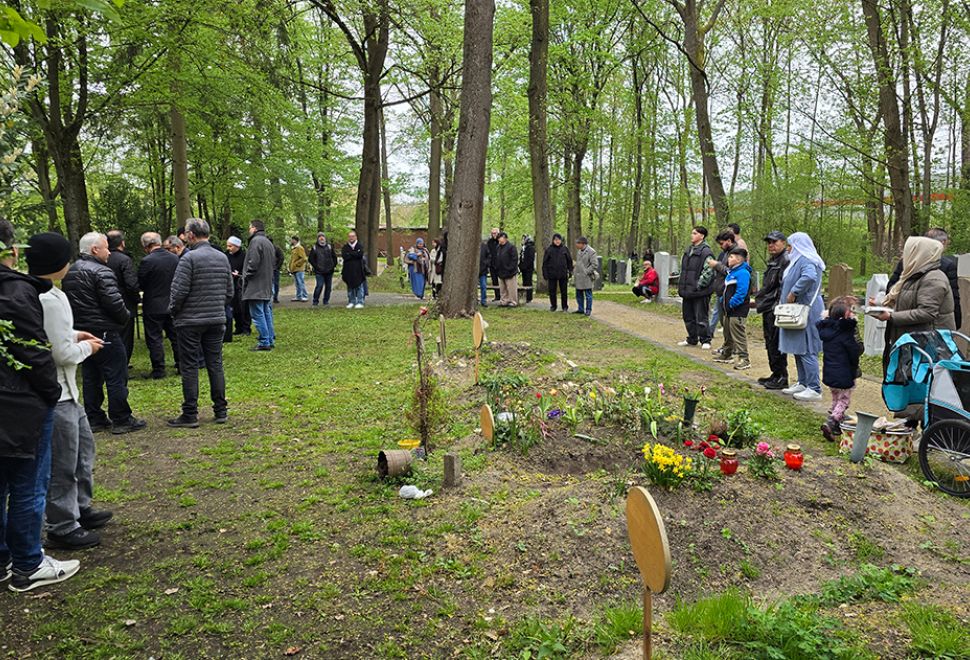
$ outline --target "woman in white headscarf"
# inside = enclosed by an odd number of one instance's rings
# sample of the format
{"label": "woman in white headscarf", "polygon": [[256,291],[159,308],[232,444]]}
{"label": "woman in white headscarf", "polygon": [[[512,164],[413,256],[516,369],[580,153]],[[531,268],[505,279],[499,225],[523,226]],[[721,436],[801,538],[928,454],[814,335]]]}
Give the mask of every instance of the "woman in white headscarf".
{"label": "woman in white headscarf", "polygon": [[911,237],[906,240],[902,257],[903,269],[900,278],[890,290],[884,300],[883,305],[894,308],[892,312],[885,312],[877,318],[888,322],[885,333],[884,368],[887,364],[892,347],[899,338],[908,333],[941,329],[955,330],[954,304],[949,279],[940,269],[944,245],[938,241],[927,237]]}
{"label": "woman in white headscarf", "polygon": [[782,278],[781,301],[807,305],[810,309],[807,327],[800,330],[779,328],[779,351],[795,357],[798,381],[790,387],[783,389],[783,393],[793,395],[795,399],[811,401],[822,399],[819,366],[819,357],[822,347],[816,324],[822,317],[824,306],[821,296],[822,277],[826,266],[817,251],[811,238],[803,232],[797,232],[788,237],[789,263]]}

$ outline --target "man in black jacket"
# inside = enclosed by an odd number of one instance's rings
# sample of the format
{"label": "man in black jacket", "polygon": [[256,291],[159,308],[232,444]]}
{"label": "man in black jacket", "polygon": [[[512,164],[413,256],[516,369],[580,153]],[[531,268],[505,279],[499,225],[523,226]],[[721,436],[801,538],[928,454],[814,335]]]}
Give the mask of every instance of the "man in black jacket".
{"label": "man in black jacket", "polygon": [[139,285],[137,273],[132,258],[126,251],[125,236],[121,230],[111,230],[107,234],[109,253],[107,265],[114,273],[118,282],[126,307],[129,312],[129,319],[122,330],[122,337],[126,351],[129,369],[134,345],[134,328],[138,313],[139,295]]}
{"label": "man in black jacket", "polygon": [[[957,331],[961,328],[962,314],[961,300],[959,289],[958,266],[957,260],[955,256],[943,255],[939,268],[947,277],[950,284],[954,302],[954,314]],[[941,228],[931,228],[923,236],[936,240],[944,245],[944,250],[949,248],[949,237],[947,231]],[[887,293],[900,278],[903,268],[902,260],[900,258],[887,284]]]}
{"label": "man in black jacket", "polygon": [[490,237],[487,242],[487,246],[489,253],[489,257],[491,281],[492,286],[496,288],[494,301],[500,301],[499,276],[496,270],[497,262],[497,256],[499,244],[499,237],[500,231],[498,227],[493,227],[490,233]]}
{"label": "man in black jacket", "polygon": [[[128,381],[127,356],[121,334],[130,316],[114,273],[107,265],[109,253],[106,235],[91,231],[79,240],[80,258],[73,264],[62,282],[62,289],[69,299],[75,321],[75,328],[105,339],[103,348],[82,363],[83,397],[85,410],[93,432],[109,429],[116,435],[144,429],[146,421],[133,417],[128,401]],[[107,390],[108,415],[101,409],[104,399],[103,388]]]}
{"label": "man in black jacket", "polygon": [[480,245],[479,279],[480,299],[480,304],[483,308],[488,306],[487,298],[488,282],[488,275],[491,268],[491,255],[487,241],[482,241]]}
{"label": "man in black jacket", "polygon": [[493,265],[493,271],[499,279],[500,294],[500,301],[498,305],[504,307],[516,307],[518,294],[516,277],[518,272],[518,255],[515,246],[509,241],[506,232],[501,232],[498,236],[498,247]]}
{"label": "man in black jacket", "polygon": [[767,377],[758,378],[758,382],[768,389],[779,390],[788,387],[788,357],[779,351],[779,329],[775,326],[774,308],[780,301],[783,272],[788,265],[787,246],[787,238],[782,232],[775,230],[766,235],[764,240],[767,245],[769,256],[761,287],[755,298],[757,312],[762,315],[763,331],[771,374]]}
{"label": "man in black jacket", "polygon": [[272,236],[266,236],[274,249],[273,291],[272,289],[273,296],[272,301],[275,305],[279,303],[278,297],[280,286],[281,269],[285,259],[285,255],[282,249],[274,243]]}
{"label": "man in black jacket", "polygon": [[536,254],[535,245],[532,237],[527,235],[523,237],[523,245],[520,257],[519,269],[522,275],[523,287],[529,287],[526,291],[526,302],[531,302],[533,298],[533,279],[535,271]]}
{"label": "man in black jacket", "polygon": [[557,312],[557,289],[560,293],[562,312],[568,312],[568,296],[567,292],[568,282],[573,270],[573,261],[570,251],[563,243],[563,237],[557,233],[553,235],[552,242],[546,249],[544,253],[542,268],[542,276],[549,283],[550,305],[550,311]]}
{"label": "man in black jacket", "polygon": [[[239,335],[251,335],[252,320],[248,304],[244,303],[242,298],[243,290],[243,274],[245,270],[246,250],[242,248],[242,240],[236,236],[230,236],[227,240],[226,247],[233,283],[233,296],[230,306],[231,314],[227,313],[227,326],[225,330],[225,341],[232,342],[232,334]],[[234,332],[232,326],[234,322],[235,328]]]}
{"label": "man in black jacket", "polygon": [[708,230],[702,226],[693,227],[691,235],[691,243],[683,255],[678,283],[678,294],[682,299],[682,313],[688,337],[679,343],[680,346],[696,346],[699,342],[704,349],[710,349],[711,331],[708,321],[710,297],[712,290],[712,285],[700,286],[699,281],[707,260],[714,254],[706,241]]}
{"label": "man in black jacket", "polygon": [[324,233],[319,231],[316,243],[310,251],[308,259],[314,271],[316,282],[313,294],[312,305],[318,307],[322,291],[323,294],[323,305],[329,305],[332,288],[332,280],[336,265],[336,256]]}
{"label": "man in black jacket", "polygon": [[[80,564],[75,560],[62,562],[45,555],[41,543],[47,488],[51,467],[51,447],[54,408],[61,394],[56,367],[44,328],[44,314],[39,295],[51,289],[51,282],[13,270],[20,254],[13,240],[13,227],[7,220],[0,220],[0,318],[11,323],[14,336],[25,343],[5,342],[3,347],[8,356],[0,357],[0,494],[0,580],[10,579],[10,590],[20,592],[66,580],[78,571]],[[8,362],[7,357],[26,367],[19,369]],[[60,268],[68,262],[65,254]]]}
{"label": "man in black jacket", "polygon": [[198,428],[198,370],[204,364],[207,370],[215,423],[225,423],[228,419],[222,347],[225,330],[225,307],[233,299],[234,291],[229,261],[226,255],[209,243],[209,225],[203,220],[191,217],[186,225],[187,252],[180,260],[172,283],[169,309],[178,332],[182,364],[181,368],[183,399],[181,416],[167,422],[170,427]]}
{"label": "man in black jacket", "polygon": [[177,372],[179,365],[179,355],[177,346],[176,331],[168,309],[172,280],[180,258],[162,248],[162,239],[157,232],[146,232],[141,237],[141,243],[146,255],[138,266],[138,284],[143,293],[142,311],[146,342],[152,367],[151,377],[155,379],[165,378],[165,352],[163,334],[168,338],[172,348],[174,364]]}

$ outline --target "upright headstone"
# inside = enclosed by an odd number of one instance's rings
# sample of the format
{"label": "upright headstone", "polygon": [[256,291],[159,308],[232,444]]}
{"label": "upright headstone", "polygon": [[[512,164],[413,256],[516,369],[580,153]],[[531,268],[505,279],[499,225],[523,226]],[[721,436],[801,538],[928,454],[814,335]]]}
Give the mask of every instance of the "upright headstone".
{"label": "upright headstone", "polygon": [[[604,273],[604,260],[602,256],[597,256],[598,268],[599,277],[595,280],[593,285],[594,291],[597,291],[603,289],[604,281],[609,275],[608,271]],[[607,270],[609,267],[609,262],[607,262]]]}
{"label": "upright headstone", "polygon": [[851,295],[852,291],[852,279],[853,269],[844,264],[837,264],[831,268],[829,277],[828,300],[830,301],[842,296]]}
{"label": "upright headstone", "polygon": [[958,279],[959,287],[959,292],[961,304],[962,318],[960,325],[960,330],[965,334],[970,334],[970,305],[970,277],[961,277]]}
{"label": "upright headstone", "polygon": [[635,281],[633,275],[633,268],[635,263],[638,263],[634,260],[627,261],[626,276],[626,282],[631,284]]}
{"label": "upright headstone", "polygon": [[[882,355],[885,345],[885,334],[886,322],[880,321],[873,317],[866,315],[864,322],[864,342],[865,354],[871,356]],[[876,274],[868,281],[866,291],[866,304],[871,300],[875,300],[876,304],[880,304],[885,295],[889,277],[885,274]]]}
{"label": "upright headstone", "polygon": [[970,278],[970,254],[957,255],[958,271],[958,277],[965,278]]}
{"label": "upright headstone", "polygon": [[629,282],[628,275],[629,261],[621,260],[617,262],[615,283],[620,284],[626,284]]}
{"label": "upright headstone", "polygon": [[660,251],[655,254],[655,268],[657,272],[660,289],[658,298],[661,303],[666,303],[671,302],[675,299],[669,294],[669,284],[672,273],[672,259],[669,253]]}
{"label": "upright headstone", "polygon": [[617,259],[610,258],[608,262],[608,267],[609,271],[608,280],[609,283],[616,283],[617,279]]}

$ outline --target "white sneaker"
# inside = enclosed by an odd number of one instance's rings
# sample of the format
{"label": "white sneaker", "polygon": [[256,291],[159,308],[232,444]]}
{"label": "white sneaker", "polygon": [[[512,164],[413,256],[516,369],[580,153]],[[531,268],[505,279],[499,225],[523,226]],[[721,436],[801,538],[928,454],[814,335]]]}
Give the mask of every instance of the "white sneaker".
{"label": "white sneaker", "polygon": [[794,394],[793,398],[797,400],[804,401],[817,401],[822,399],[822,394],[811,389],[806,388],[802,391]]}
{"label": "white sneaker", "polygon": [[677,346],[684,347],[692,345],[686,340],[682,340],[677,343]]}
{"label": "white sneaker", "polygon": [[795,383],[795,384],[782,390],[782,393],[788,395],[794,395],[802,392],[808,389],[800,383]]}
{"label": "white sneaker", "polygon": [[711,348],[711,344],[708,342],[704,342],[701,346],[702,349],[705,350],[710,350]]}
{"label": "white sneaker", "polygon": [[363,309],[364,307],[364,305],[360,303],[354,305],[354,308],[357,309]]}
{"label": "white sneaker", "polygon": [[57,583],[67,580],[78,572],[81,563],[77,560],[59,561],[45,554],[41,563],[30,576],[22,576],[14,573],[8,586],[10,591],[23,592],[39,587]]}
{"label": "white sneaker", "polygon": [[346,307],[348,309],[352,309],[354,308],[354,304],[352,303],[348,303]]}

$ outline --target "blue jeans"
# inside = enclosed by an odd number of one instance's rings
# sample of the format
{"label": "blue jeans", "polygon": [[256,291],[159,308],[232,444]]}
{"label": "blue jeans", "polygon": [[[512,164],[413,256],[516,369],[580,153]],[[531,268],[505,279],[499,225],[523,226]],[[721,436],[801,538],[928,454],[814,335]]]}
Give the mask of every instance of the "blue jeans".
{"label": "blue jeans", "polygon": [[364,283],[356,287],[348,289],[348,304],[364,304],[365,292]]}
{"label": "blue jeans", "polygon": [[313,304],[318,304],[322,291],[323,293],[323,304],[325,305],[329,304],[331,295],[333,272],[325,274],[315,274],[316,284],[313,295]]}
{"label": "blue jeans", "polygon": [[714,302],[713,311],[710,318],[709,327],[709,336],[713,338],[720,319],[721,309],[721,297],[716,297]]}
{"label": "blue jeans", "polygon": [[479,276],[480,304],[483,306],[487,305],[487,297],[488,275],[487,274]]}
{"label": "blue jeans", "polygon": [[258,346],[271,346],[275,345],[275,335],[272,306],[270,301],[254,300],[249,301],[250,313],[258,334]]}
{"label": "blue jeans", "polygon": [[306,300],[308,296],[305,284],[305,273],[302,271],[293,272],[296,290],[296,298],[300,300]]}
{"label": "blue jeans", "polygon": [[30,575],[42,561],[41,533],[43,528],[47,494],[51,471],[51,448],[54,408],[50,408],[39,431],[40,437],[34,459],[0,458],[0,566],[0,571],[12,560],[14,570],[23,575]]}
{"label": "blue jeans", "polygon": [[799,355],[794,355],[797,372],[797,382],[816,392],[821,393],[821,386],[819,372],[819,358],[817,354],[811,354]]}
{"label": "blue jeans", "polygon": [[279,303],[278,297],[280,286],[280,270],[274,270],[273,275],[273,302]]}
{"label": "blue jeans", "polygon": [[591,315],[593,296],[593,289],[576,289],[576,296],[578,311],[587,315],[587,316]]}

